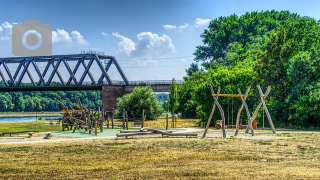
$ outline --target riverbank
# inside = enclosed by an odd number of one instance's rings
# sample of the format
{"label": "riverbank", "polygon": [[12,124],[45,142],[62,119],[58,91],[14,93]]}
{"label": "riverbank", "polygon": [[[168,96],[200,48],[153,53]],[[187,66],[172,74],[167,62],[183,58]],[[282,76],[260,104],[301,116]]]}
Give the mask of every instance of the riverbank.
{"label": "riverbank", "polygon": [[[0,112],[0,117],[6,118],[15,117],[32,117],[36,116],[36,112]],[[40,117],[57,116],[61,116],[60,112],[37,112],[37,116]]]}

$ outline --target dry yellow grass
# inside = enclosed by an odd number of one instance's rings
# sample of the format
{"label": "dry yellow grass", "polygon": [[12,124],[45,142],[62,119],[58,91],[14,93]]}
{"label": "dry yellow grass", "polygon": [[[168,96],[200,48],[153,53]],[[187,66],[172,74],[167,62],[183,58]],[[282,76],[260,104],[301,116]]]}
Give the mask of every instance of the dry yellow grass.
{"label": "dry yellow grass", "polygon": [[297,134],[288,139],[260,140],[225,138],[208,138],[204,139],[194,138],[154,138],[124,139],[114,140],[110,139],[92,140],[85,140],[78,142],[32,143],[28,144],[0,145],[0,179],[304,179],[311,178],[316,179],[320,177],[320,155],[319,134]]}
{"label": "dry yellow grass", "polygon": [[[197,119],[177,119],[175,123],[175,127],[180,128],[195,127],[199,127],[195,125],[197,124],[196,123]],[[161,117],[156,120],[146,120],[144,126],[147,127],[164,128],[165,128],[166,124],[166,119],[162,117]],[[114,120],[114,124],[117,125],[122,125],[122,120],[116,119],[118,120]],[[171,127],[172,127],[172,120],[170,117],[168,121],[168,126]],[[129,126],[133,126],[134,122],[130,122],[129,120],[128,124]],[[111,122],[110,123],[111,125]]]}

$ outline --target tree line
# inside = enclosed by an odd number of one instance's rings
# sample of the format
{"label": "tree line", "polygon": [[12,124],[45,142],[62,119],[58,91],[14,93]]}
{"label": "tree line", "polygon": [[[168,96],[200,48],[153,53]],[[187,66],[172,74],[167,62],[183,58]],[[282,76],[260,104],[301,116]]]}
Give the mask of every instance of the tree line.
{"label": "tree line", "polygon": [[[219,17],[211,21],[208,28],[200,35],[204,44],[196,47],[194,63],[186,70],[185,84],[179,87],[179,106],[178,111],[182,113],[182,117],[198,117],[203,121],[207,121],[213,104],[213,99],[207,81],[211,81],[216,91],[221,85],[221,93],[238,94],[239,87],[243,94],[248,86],[253,87],[246,101],[252,114],[260,99],[256,85],[260,84],[264,92],[267,86],[271,86],[271,92],[266,100],[268,108],[277,126],[316,127],[320,122],[320,108],[318,104],[320,97],[320,60],[319,56],[320,50],[320,22],[312,18],[285,11],[272,11],[248,12],[242,16],[232,15]],[[241,99],[221,97],[219,101],[224,108],[227,121],[231,124],[234,120],[241,103]],[[261,126],[262,120],[262,109],[256,119]],[[219,113],[215,113],[213,118],[217,120],[221,118]],[[247,120],[244,112],[240,118]]]}

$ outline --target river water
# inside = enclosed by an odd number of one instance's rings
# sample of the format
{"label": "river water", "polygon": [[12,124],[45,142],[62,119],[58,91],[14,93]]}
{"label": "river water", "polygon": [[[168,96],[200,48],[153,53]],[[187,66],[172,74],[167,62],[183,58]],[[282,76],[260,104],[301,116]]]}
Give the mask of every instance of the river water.
{"label": "river water", "polygon": [[[16,122],[31,121],[35,121],[36,119],[36,117],[34,116],[30,117],[0,117],[0,122]],[[61,116],[45,116],[47,117],[42,117],[42,119],[51,120],[55,120],[59,118],[61,118]],[[42,116],[37,116],[38,121],[39,119]]]}

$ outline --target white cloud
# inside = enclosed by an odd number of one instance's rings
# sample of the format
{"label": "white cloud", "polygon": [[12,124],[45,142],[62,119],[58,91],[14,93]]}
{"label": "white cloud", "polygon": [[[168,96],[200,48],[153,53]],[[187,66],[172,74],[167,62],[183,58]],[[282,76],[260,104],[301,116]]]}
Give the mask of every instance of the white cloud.
{"label": "white cloud", "polygon": [[172,29],[176,29],[176,26],[174,25],[164,25],[162,26],[166,29],[170,29],[168,30]]}
{"label": "white cloud", "polygon": [[179,26],[179,29],[184,29],[188,27],[190,25],[186,23],[183,25]]}
{"label": "white cloud", "polygon": [[102,35],[106,37],[109,37],[109,34],[105,33],[106,32],[101,32]]}
{"label": "white cloud", "polygon": [[57,31],[52,31],[52,43],[72,43],[72,40],[68,32],[62,29],[57,29]]}
{"label": "white cloud", "polygon": [[71,36],[72,41],[78,44],[83,45],[88,45],[87,41],[86,41],[82,35],[77,31],[72,31],[71,34],[72,38]]}
{"label": "white cloud", "polygon": [[136,47],[137,51],[134,53],[137,55],[148,55],[152,57],[157,56],[155,57],[161,56],[169,52],[175,52],[175,47],[172,42],[171,38],[165,34],[161,35],[163,36],[158,36],[157,34],[149,32],[143,32],[137,35],[138,42],[136,43]]}
{"label": "white cloud", "polygon": [[[57,29],[56,31],[52,31],[52,43],[58,43],[75,44],[86,45],[88,44],[84,37],[77,31],[76,30],[71,32],[70,34],[66,31],[62,29]],[[14,22],[13,23],[5,22],[0,25],[0,40],[10,40],[10,39],[12,36],[12,26],[15,24],[19,24]],[[70,35],[71,33],[71,37]]]}
{"label": "white cloud", "polygon": [[15,23],[13,23],[5,22],[1,24],[0,27],[0,40],[10,40],[10,38],[12,35],[12,28],[13,24],[17,24]]}
{"label": "white cloud", "polygon": [[71,38],[68,32],[62,29],[57,29],[57,31],[52,31],[52,43],[72,44],[88,45],[86,44],[88,44],[84,37],[79,33],[81,32],[76,31],[72,31],[71,34]]}
{"label": "white cloud", "polygon": [[195,23],[195,27],[206,26],[210,23],[211,20],[209,19],[196,18],[195,22],[194,20]]}
{"label": "white cloud", "polygon": [[128,56],[132,55],[136,57],[146,56],[149,57],[155,57],[162,56],[167,53],[171,52],[175,52],[175,47],[172,42],[170,37],[165,34],[161,36],[158,35],[150,32],[143,32],[137,35],[137,41],[136,43],[134,42],[130,39],[121,35],[116,32],[111,34],[121,40],[118,44],[119,50],[121,52],[125,52]]}
{"label": "white cloud", "polygon": [[132,40],[121,35],[117,32],[113,33],[112,34],[112,35],[120,39],[121,40],[118,44],[119,50],[120,52],[124,52],[129,56],[131,52],[132,51],[136,50],[135,48],[135,44]]}

